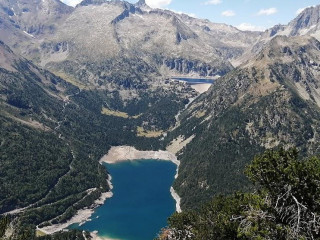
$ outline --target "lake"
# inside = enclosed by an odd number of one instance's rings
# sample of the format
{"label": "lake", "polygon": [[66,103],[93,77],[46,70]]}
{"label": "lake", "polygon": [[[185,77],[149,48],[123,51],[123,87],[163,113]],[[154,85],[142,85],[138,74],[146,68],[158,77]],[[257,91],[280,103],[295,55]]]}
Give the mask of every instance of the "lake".
{"label": "lake", "polygon": [[113,191],[114,195],[111,199],[107,199],[104,205],[97,208],[95,212],[91,217],[92,221],[86,222],[83,226],[74,225],[71,227],[89,231],[98,231],[98,236],[124,240],[152,240],[159,233],[160,229],[167,225],[167,218],[175,212],[175,202],[170,193],[170,188],[174,180],[177,166],[171,162],[167,161],[147,160],[136,160],[134,161],[126,161],[113,164],[105,164],[112,177]]}
{"label": "lake", "polygon": [[187,82],[191,84],[213,84],[214,80],[215,79],[199,78],[190,78],[178,77],[174,77],[170,79],[175,80]]}

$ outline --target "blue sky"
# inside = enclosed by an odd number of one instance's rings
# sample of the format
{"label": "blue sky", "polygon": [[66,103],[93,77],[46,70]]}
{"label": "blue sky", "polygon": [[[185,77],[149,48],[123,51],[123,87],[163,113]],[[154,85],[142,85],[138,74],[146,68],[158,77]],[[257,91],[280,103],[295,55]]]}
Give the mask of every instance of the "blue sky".
{"label": "blue sky", "polygon": [[[208,19],[213,22],[230,24],[244,30],[263,30],[280,23],[282,24],[286,24],[297,16],[297,12],[306,7],[320,4],[320,0],[270,0],[266,1],[262,0],[145,0],[149,6],[169,9],[178,12],[182,12],[198,18]],[[74,5],[81,0],[61,0],[70,5]],[[137,0],[127,0],[132,3],[138,2]]]}

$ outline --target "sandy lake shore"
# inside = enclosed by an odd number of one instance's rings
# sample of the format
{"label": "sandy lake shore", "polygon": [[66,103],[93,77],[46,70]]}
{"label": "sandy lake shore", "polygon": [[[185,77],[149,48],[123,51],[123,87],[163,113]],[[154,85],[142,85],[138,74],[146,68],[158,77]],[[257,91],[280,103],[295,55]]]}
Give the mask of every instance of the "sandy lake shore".
{"label": "sandy lake shore", "polygon": [[180,162],[178,161],[176,156],[172,153],[167,151],[140,151],[130,146],[120,146],[116,147],[111,147],[111,148],[107,154],[101,158],[100,163],[104,162],[107,163],[112,164],[116,163],[120,161],[134,160],[141,159],[146,159],[163,160],[170,161],[179,166]]}
{"label": "sandy lake shore", "polygon": [[195,90],[200,93],[204,93],[205,92],[210,88],[212,84],[195,84],[190,86]]}
{"label": "sandy lake shore", "polygon": [[[101,194],[100,198],[95,201],[91,206],[83,209],[78,210],[75,216],[74,215],[71,219],[64,223],[51,225],[41,228],[36,227],[38,228],[36,229],[46,234],[52,234],[61,231],[65,229],[71,225],[76,223],[83,224],[88,221],[90,221],[90,218],[94,212],[97,207],[103,204],[107,200],[105,199],[112,198],[113,194],[110,190],[110,192],[106,192]],[[111,176],[109,176],[109,181],[111,180]],[[112,188],[112,184],[111,183],[110,188]]]}
{"label": "sandy lake shore", "polygon": [[180,213],[182,212],[180,204],[181,204],[181,199],[180,197],[176,192],[172,186],[170,189],[170,192],[173,198],[176,202],[176,210],[179,214]]}

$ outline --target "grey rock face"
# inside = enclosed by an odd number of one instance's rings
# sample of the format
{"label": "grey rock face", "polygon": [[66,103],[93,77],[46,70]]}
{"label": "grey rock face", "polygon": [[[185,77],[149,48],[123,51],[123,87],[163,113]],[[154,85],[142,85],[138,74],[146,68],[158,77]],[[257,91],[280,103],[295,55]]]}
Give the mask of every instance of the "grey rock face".
{"label": "grey rock face", "polygon": [[148,5],[146,4],[145,0],[139,0],[136,4],[136,6],[140,7],[144,7]]}
{"label": "grey rock face", "polygon": [[163,65],[167,66],[170,70],[174,70],[179,73],[184,74],[189,74],[193,72],[199,74],[199,76],[204,76],[202,77],[210,76],[212,77],[217,75],[222,76],[228,72],[233,69],[232,68],[231,64],[229,64],[213,67],[200,61],[194,61],[178,58],[180,59],[165,59],[163,63]]}
{"label": "grey rock face", "polygon": [[99,5],[110,2],[116,2],[114,3],[120,2],[122,1],[116,0],[111,0],[113,1],[107,0],[84,0],[78,5],[82,6],[95,5]]}
{"label": "grey rock face", "polygon": [[57,25],[62,21],[70,14],[73,12],[73,8],[68,6],[64,4],[58,0],[34,0],[30,1],[26,0],[0,0],[0,11],[6,18],[8,20],[18,28],[30,34],[35,35],[39,35],[49,33],[53,34],[55,31]]}
{"label": "grey rock face", "polygon": [[305,35],[307,35],[305,34],[311,35],[315,33],[319,30],[320,20],[320,6],[315,6],[317,7],[312,7],[305,9],[301,14],[300,12],[299,16],[289,23],[289,27],[291,31],[289,36]]}

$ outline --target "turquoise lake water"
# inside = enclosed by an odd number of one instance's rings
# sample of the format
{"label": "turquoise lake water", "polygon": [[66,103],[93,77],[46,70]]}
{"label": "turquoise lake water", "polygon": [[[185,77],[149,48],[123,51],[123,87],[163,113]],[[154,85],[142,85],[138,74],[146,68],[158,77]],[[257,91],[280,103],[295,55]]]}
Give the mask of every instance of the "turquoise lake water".
{"label": "turquoise lake water", "polygon": [[144,160],[138,160],[134,161],[127,161],[114,164],[105,164],[112,177],[113,191],[113,197],[106,200],[105,204],[97,208],[90,221],[81,226],[73,225],[72,228],[77,228],[83,230],[93,231],[97,230],[99,236],[103,236],[123,240],[152,240],[159,233],[160,229],[167,225],[167,218],[175,212],[175,202],[170,193],[170,188],[174,180],[174,176],[176,172],[176,165],[168,161]]}

